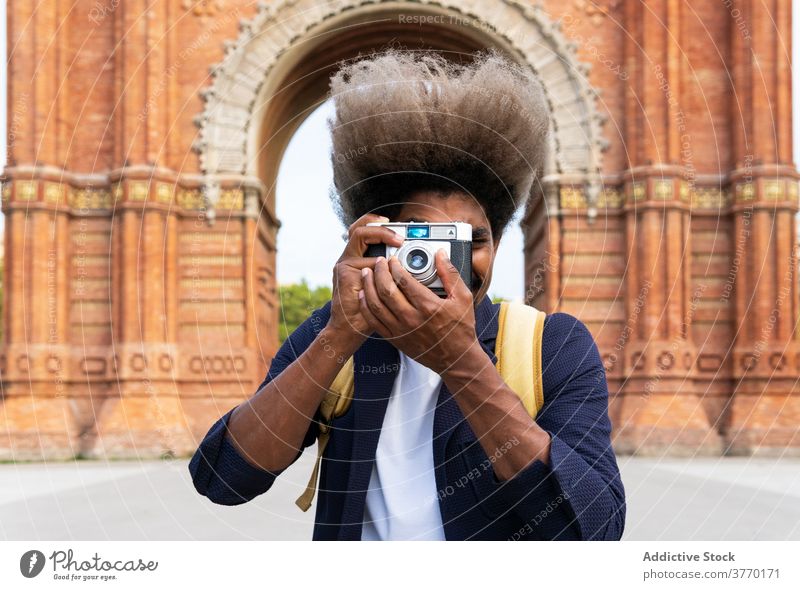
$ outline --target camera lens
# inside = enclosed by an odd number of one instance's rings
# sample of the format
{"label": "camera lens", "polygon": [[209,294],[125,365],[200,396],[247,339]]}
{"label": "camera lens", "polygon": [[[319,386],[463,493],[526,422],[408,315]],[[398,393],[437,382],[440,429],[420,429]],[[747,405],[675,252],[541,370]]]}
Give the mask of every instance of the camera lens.
{"label": "camera lens", "polygon": [[427,266],[429,258],[427,253],[420,249],[414,249],[409,252],[406,258],[407,267],[411,270],[415,271],[419,271],[423,269]]}
{"label": "camera lens", "polygon": [[417,280],[423,284],[426,285],[436,280],[436,269],[433,263],[434,254],[430,245],[423,240],[407,240],[397,252],[397,257],[401,262],[403,267]]}

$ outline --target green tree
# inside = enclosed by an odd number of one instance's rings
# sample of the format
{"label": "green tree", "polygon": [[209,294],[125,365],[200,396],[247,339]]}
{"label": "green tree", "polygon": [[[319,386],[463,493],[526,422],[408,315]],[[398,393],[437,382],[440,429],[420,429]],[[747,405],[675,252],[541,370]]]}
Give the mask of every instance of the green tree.
{"label": "green tree", "polygon": [[332,296],[331,288],[327,286],[319,286],[313,289],[309,287],[305,279],[298,283],[279,285],[280,308],[279,327],[279,336],[281,344],[315,309],[322,307]]}

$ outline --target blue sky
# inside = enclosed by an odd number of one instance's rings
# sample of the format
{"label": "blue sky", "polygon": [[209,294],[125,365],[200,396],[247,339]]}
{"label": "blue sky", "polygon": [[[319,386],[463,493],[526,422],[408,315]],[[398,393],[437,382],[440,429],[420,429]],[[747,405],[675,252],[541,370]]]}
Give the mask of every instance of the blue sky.
{"label": "blue sky", "polygon": [[[292,139],[280,167],[277,188],[277,213],[283,224],[278,237],[278,280],[282,283],[296,282],[305,277],[312,286],[330,283],[331,270],[344,245],[341,236],[343,228],[333,212],[329,197],[332,176],[329,158],[330,141],[325,121],[331,110],[330,103],[325,103],[306,119]],[[512,299],[521,298],[524,289],[523,280],[522,232],[516,223],[512,223],[501,244],[490,294]],[[793,0],[793,64],[800,64],[800,28],[797,12],[800,7],[800,0]],[[795,162],[800,151],[799,133],[800,123],[800,92],[794,91],[794,144]],[[0,46],[4,58],[0,62],[0,88],[6,88],[6,45],[4,41]],[[0,126],[5,136],[6,128],[6,92],[0,92]],[[0,39],[6,39],[6,2],[0,2]],[[0,162],[6,162],[5,142],[0,142]],[[314,243],[313,251],[307,246]],[[0,212],[0,224],[4,220]]]}

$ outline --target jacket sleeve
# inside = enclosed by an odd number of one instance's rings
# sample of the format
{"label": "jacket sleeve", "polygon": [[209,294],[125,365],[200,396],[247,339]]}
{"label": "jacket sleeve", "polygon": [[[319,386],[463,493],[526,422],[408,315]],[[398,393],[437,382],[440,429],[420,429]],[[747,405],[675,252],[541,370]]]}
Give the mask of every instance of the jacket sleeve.
{"label": "jacket sleeve", "polygon": [[[535,537],[556,540],[619,540],[623,534],[626,512],[625,493],[611,442],[611,425],[608,413],[608,389],[605,372],[597,347],[589,331],[581,321],[567,313],[554,313],[546,317],[542,355],[544,395],[544,404],[536,419],[537,424],[551,435],[550,461],[548,465],[537,459],[509,480],[500,482],[491,472],[496,491],[526,523],[518,538]],[[537,535],[526,535],[535,529]]]}
{"label": "jacket sleeve", "polygon": [[[214,423],[201,442],[189,463],[189,469],[195,489],[215,503],[225,505],[237,505],[245,503],[268,490],[282,470],[270,471],[262,469],[249,462],[230,441],[228,435],[228,422],[234,409],[234,407]],[[264,380],[256,392],[278,375],[304,352],[328,321],[330,309],[330,300],[321,308],[314,311],[284,342],[274,357]],[[305,448],[313,444],[317,438],[320,415],[318,409],[311,421],[301,446],[292,463],[298,459]]]}

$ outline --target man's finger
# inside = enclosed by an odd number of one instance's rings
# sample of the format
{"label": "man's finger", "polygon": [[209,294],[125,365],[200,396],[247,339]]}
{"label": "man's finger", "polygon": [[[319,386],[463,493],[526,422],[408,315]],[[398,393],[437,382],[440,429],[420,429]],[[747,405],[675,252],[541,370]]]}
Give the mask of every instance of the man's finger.
{"label": "man's finger", "polygon": [[366,251],[369,244],[379,244],[384,243],[392,246],[399,247],[405,239],[387,227],[371,226],[361,226],[352,231],[347,245],[344,250],[343,257],[362,257]]}
{"label": "man's finger", "polygon": [[369,223],[387,223],[390,221],[387,217],[378,215],[374,213],[368,213],[361,216],[348,227],[348,235],[352,235],[352,233],[356,228],[367,225]]}
{"label": "man's finger", "polygon": [[391,311],[394,317],[399,319],[402,318],[409,319],[416,315],[416,311],[396,283],[388,263],[382,258],[376,264],[374,268],[374,281],[378,296]]}
{"label": "man's finger", "polygon": [[392,333],[397,329],[398,322],[392,311],[388,308],[378,295],[374,279],[374,274],[371,269],[367,268],[362,270],[362,281],[364,296],[362,303],[365,303],[371,315],[382,325]]}
{"label": "man's finger", "polygon": [[358,293],[360,313],[371,329],[383,337],[388,338],[390,334],[388,330],[372,313],[367,304],[365,292],[362,288]]}
{"label": "man's finger", "polygon": [[338,264],[358,270],[359,272],[365,268],[374,268],[376,257],[348,257],[340,260]]}
{"label": "man's finger", "polygon": [[394,281],[410,303],[415,309],[419,309],[419,303],[427,299],[434,299],[439,300],[438,296],[434,294],[431,290],[423,285],[406,270],[397,258],[393,256],[389,261],[389,265]]}
{"label": "man's finger", "polygon": [[439,249],[436,253],[435,260],[438,275],[442,283],[448,299],[463,299],[468,292],[469,294],[469,289],[461,278],[459,271],[448,257],[443,249]]}

